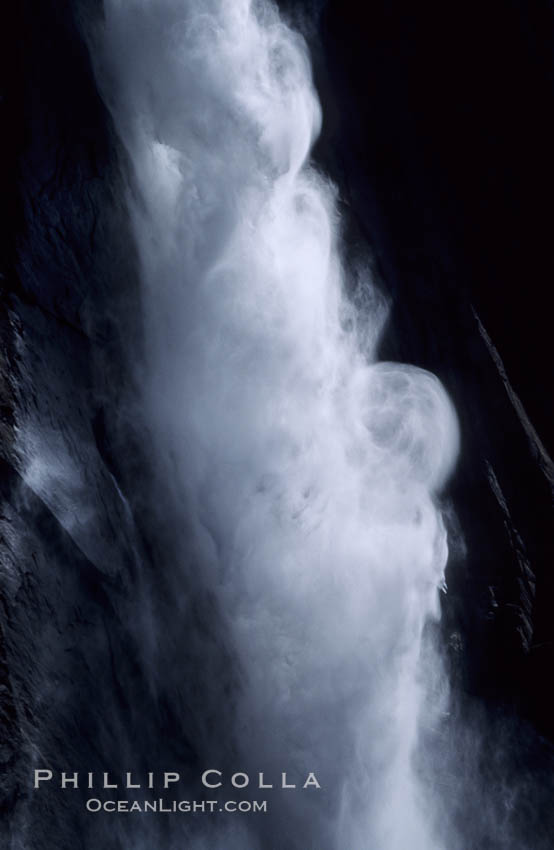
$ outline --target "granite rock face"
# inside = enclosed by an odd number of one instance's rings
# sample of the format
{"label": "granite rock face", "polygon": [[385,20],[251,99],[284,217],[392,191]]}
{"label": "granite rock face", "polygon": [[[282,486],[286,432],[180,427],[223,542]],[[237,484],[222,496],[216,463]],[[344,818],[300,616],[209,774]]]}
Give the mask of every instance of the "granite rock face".
{"label": "granite rock face", "polygon": [[[225,688],[231,676],[225,653],[210,627],[218,614],[193,584],[177,608],[164,565],[171,564],[171,545],[159,530],[148,539],[154,524],[146,438],[133,427],[131,370],[122,347],[135,334],[140,348],[139,301],[135,258],[123,203],[123,156],[96,88],[82,29],[99,11],[94,4],[22,3],[12,29],[11,77],[5,107],[17,135],[8,169],[10,218],[4,244],[2,387],[1,636],[0,674],[2,847],[22,848],[98,847],[159,846],[168,827],[154,817],[147,824],[116,824],[103,815],[84,816],[84,788],[60,795],[58,788],[32,794],[32,769],[89,771],[168,769],[167,764],[179,764],[183,774],[196,768],[196,745],[202,738],[218,688],[203,692],[203,671],[194,670],[195,641],[201,641],[203,658],[214,656],[210,673]],[[197,699],[206,704],[205,721],[191,709]]]}

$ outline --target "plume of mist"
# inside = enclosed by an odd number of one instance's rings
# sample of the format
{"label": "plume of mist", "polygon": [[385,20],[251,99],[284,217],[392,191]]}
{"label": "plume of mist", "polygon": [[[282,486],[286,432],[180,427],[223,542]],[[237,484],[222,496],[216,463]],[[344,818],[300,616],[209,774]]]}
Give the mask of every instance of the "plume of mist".
{"label": "plume of mist", "polygon": [[[446,532],[434,500],[456,457],[458,440],[455,413],[438,379],[414,366],[374,361],[382,316],[364,316],[365,336],[344,291],[334,187],[309,164],[310,150],[322,122],[305,43],[283,23],[272,4],[229,0],[105,0],[105,19],[94,49],[97,73],[133,170],[129,204],[140,261],[146,346],[142,379],[144,415],[154,436],[153,452],[167,482],[166,499],[180,506],[201,580],[218,597],[242,680],[229,733],[242,769],[300,782],[314,770],[323,789],[274,792],[272,807],[282,818],[272,828],[276,847],[432,850],[439,846],[411,764],[426,681],[419,661],[423,624],[438,613],[437,597],[447,556]],[[256,819],[248,846],[256,848],[260,826]],[[374,287],[368,274],[363,284],[368,292]],[[244,834],[236,846],[247,847]]]}

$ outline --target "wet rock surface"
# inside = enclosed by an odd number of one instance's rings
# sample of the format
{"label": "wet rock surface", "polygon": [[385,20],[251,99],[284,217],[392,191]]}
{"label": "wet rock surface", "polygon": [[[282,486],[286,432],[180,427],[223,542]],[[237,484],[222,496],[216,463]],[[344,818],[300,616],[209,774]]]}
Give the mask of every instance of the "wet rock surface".
{"label": "wet rock surface", "polygon": [[[86,815],[83,802],[92,794],[84,788],[60,795],[59,786],[32,794],[32,769],[89,771],[168,770],[168,764],[179,764],[185,785],[191,771],[197,777],[196,744],[205,734],[202,717],[190,709],[195,700],[206,701],[205,723],[210,722],[210,696],[202,691],[204,671],[194,671],[195,641],[201,641],[203,658],[215,657],[209,672],[225,687],[230,677],[225,652],[206,625],[200,639],[189,632],[195,616],[198,628],[218,615],[191,582],[187,597],[174,608],[174,594],[163,568],[172,562],[171,546],[158,529],[155,556],[148,538],[155,521],[145,483],[148,479],[147,440],[133,428],[131,368],[124,358],[122,340],[140,336],[135,258],[123,203],[122,155],[94,81],[81,24],[99,12],[93,4],[22,3],[12,23],[8,87],[4,107],[17,138],[7,163],[9,224],[3,235],[2,345],[1,578],[0,682],[2,847],[31,848],[151,846],[167,837],[168,823],[152,815],[148,823],[113,823],[106,815]],[[195,695],[186,705],[189,687]]]}

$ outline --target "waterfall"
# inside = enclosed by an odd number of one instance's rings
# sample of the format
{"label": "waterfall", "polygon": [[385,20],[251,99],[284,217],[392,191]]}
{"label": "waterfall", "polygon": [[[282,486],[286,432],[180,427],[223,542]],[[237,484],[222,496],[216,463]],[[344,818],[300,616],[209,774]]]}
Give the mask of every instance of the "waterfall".
{"label": "waterfall", "polygon": [[163,480],[168,514],[181,520],[174,533],[183,554],[174,565],[176,590],[186,596],[192,570],[217,603],[240,684],[230,699],[227,734],[240,771],[300,781],[314,771],[321,788],[272,791],[272,814],[253,820],[220,820],[207,846],[241,850],[258,847],[269,825],[276,846],[336,850],[435,850],[443,846],[434,833],[432,803],[420,786],[412,763],[429,678],[420,657],[424,624],[439,614],[438,595],[447,558],[446,534],[436,499],[458,454],[456,413],[438,379],[420,368],[375,359],[385,309],[367,266],[357,271],[363,306],[353,306],[341,244],[336,188],[309,160],[322,121],[305,43],[270,3],[241,0],[105,0],[105,19],[94,41],[96,73],[130,163],[127,202],[140,263],[144,350],[135,352],[141,414],[152,436],[152,456]]}

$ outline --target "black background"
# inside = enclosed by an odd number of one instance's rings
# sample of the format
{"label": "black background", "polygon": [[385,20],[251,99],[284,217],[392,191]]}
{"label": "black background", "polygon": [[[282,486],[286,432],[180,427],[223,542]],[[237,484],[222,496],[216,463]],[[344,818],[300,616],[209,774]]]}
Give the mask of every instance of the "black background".
{"label": "black background", "polygon": [[[443,637],[461,636],[464,651],[452,664],[463,690],[528,717],[545,734],[554,740],[553,637],[552,464],[547,457],[554,447],[552,377],[553,196],[554,11],[548,2],[352,2],[331,2],[321,9],[317,31],[306,27],[315,59],[315,80],[323,105],[324,127],[315,155],[340,186],[343,211],[351,222],[345,246],[354,257],[365,240],[373,252],[377,280],[391,302],[391,316],[379,350],[383,358],[416,363],[440,375],[456,405],[462,433],[461,460],[449,493],[458,521],[451,530],[451,557],[447,576],[449,593],[443,600]],[[479,330],[476,313],[501,358],[509,383],[524,408],[517,413]],[[509,516],[495,497],[487,471],[493,467]],[[534,574],[536,595],[522,574],[522,559]],[[287,12],[302,24],[298,5],[288,3]],[[545,453],[528,435],[531,424]],[[530,591],[532,606],[523,598]]]}

